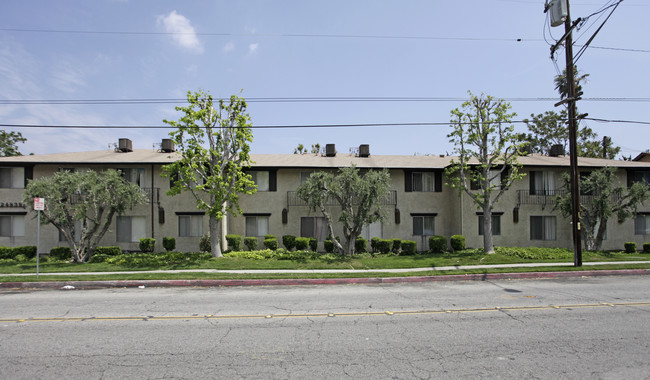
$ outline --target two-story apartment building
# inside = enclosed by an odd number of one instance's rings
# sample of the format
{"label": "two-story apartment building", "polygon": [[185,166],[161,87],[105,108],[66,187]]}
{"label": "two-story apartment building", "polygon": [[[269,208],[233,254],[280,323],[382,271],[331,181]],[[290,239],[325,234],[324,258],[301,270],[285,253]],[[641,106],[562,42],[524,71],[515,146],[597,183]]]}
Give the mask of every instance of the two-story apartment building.
{"label": "two-story apartment building", "polygon": [[[335,171],[342,167],[354,165],[363,170],[387,168],[391,177],[391,191],[382,202],[385,220],[368,226],[362,231],[365,237],[398,238],[418,241],[419,250],[427,249],[428,236],[461,234],[465,236],[469,247],[482,247],[482,214],[469,197],[446,185],[444,171],[454,157],[447,156],[371,155],[368,146],[362,146],[356,154],[337,154],[333,148],[323,154],[286,154],[252,155],[253,163],[249,171],[257,185],[258,193],[239,197],[243,215],[226,217],[222,232],[261,237],[266,234],[316,237],[321,242],[327,237],[326,224],[320,212],[310,210],[296,195],[295,190],[313,171],[326,170]],[[162,166],[178,159],[173,149],[157,150],[133,150],[125,148],[89,152],[48,154],[0,158],[0,246],[35,245],[37,229],[35,213],[22,203],[24,187],[29,180],[48,176],[60,170],[100,170],[112,168],[121,170],[125,179],[139,185],[147,195],[148,202],[118,216],[102,241],[102,245],[116,245],[128,250],[137,250],[140,237],[157,238],[157,249],[162,250],[162,237],[176,237],[177,249],[184,251],[197,250],[200,236],[208,233],[208,218],[203,211],[197,210],[195,200],[188,192],[173,197],[165,195],[170,187],[170,179],[161,176]],[[494,245],[511,246],[572,247],[571,218],[563,218],[555,206],[555,197],[562,189],[561,174],[569,171],[569,157],[531,155],[519,158],[526,176],[509,187],[493,211]],[[620,249],[625,241],[647,242],[650,235],[650,204],[642,205],[636,218],[620,223],[613,217],[608,222],[604,249]],[[626,185],[638,180],[650,181],[650,162],[580,158],[579,162],[580,172],[586,172],[608,166],[615,167],[619,184]],[[51,247],[67,245],[54,226],[41,227],[41,252],[47,252]],[[336,205],[329,206],[336,215]]]}

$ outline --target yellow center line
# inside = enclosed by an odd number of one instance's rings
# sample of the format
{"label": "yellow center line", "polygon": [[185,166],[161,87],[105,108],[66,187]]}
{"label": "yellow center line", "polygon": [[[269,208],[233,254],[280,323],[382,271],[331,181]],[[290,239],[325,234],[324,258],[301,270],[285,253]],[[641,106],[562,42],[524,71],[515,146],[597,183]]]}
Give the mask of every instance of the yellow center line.
{"label": "yellow center line", "polygon": [[369,312],[323,313],[279,314],[226,315],[156,316],[126,316],[120,317],[116,316],[98,317],[51,317],[29,318],[0,318],[0,323],[52,322],[81,322],[104,321],[161,321],[184,320],[206,320],[253,319],[312,318],[323,318],[373,316],[385,316],[389,317],[403,315],[430,315],[450,313],[470,313],[504,311],[529,311],[552,310],[566,310],[584,308],[600,308],[650,306],[650,302],[629,302],[625,303],[604,303],[582,304],[552,305],[499,307],[483,308],[467,308],[432,310],[416,310]]}

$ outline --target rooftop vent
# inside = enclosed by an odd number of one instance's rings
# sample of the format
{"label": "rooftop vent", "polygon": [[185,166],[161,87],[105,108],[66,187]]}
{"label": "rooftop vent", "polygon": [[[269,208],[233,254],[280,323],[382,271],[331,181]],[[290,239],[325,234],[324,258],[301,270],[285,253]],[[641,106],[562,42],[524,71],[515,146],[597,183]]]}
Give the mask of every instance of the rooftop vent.
{"label": "rooftop vent", "polygon": [[359,147],[359,157],[369,157],[370,155],[370,153],[369,144],[361,144]]}
{"label": "rooftop vent", "polygon": [[336,156],[336,153],[335,144],[326,144],[325,152],[325,156],[328,157],[332,157]]}
{"label": "rooftop vent", "polygon": [[161,148],[161,152],[166,153],[174,152],[175,151],[175,147],[174,143],[172,139],[162,139]]}
{"label": "rooftop vent", "polygon": [[556,144],[551,146],[549,152],[549,156],[554,157],[562,156],[565,155],[565,149],[563,145],[561,144]]}
{"label": "rooftop vent", "polygon": [[120,138],[118,142],[118,144],[117,151],[122,152],[131,152],[133,151],[132,142],[130,139],[124,138]]}

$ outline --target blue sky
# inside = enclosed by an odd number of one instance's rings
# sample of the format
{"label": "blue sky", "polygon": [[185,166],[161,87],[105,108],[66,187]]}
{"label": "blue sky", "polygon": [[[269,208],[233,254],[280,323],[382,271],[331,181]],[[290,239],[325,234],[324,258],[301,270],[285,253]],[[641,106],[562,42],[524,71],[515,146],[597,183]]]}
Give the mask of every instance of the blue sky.
{"label": "blue sky", "polygon": [[[241,93],[244,98],[289,98],[358,97],[463,99],[469,90],[511,100],[516,121],[554,108],[552,100],[533,101],[529,99],[557,97],[552,81],[557,72],[546,41],[563,35],[563,27],[548,29],[542,0],[414,0],[394,1],[372,0],[287,1],[250,0],[246,1],[82,0],[3,0],[0,6],[0,124],[162,126],[162,119],[178,119],[173,104],[6,104],[15,100],[176,99],[200,88],[219,98]],[[591,47],[578,61],[579,70],[590,74],[584,98],[620,98],[616,101],[579,101],[579,110],[599,119],[649,121],[650,78],[649,5],[645,0],[624,0],[594,40]],[[288,125],[416,123],[449,122],[451,109],[461,106],[462,100],[445,101],[357,102],[250,102],[248,110],[255,126]],[[446,136],[451,127],[430,125],[339,128],[254,129],[253,153],[291,153],[298,144],[335,143],[340,153],[360,144],[370,144],[372,154],[442,154],[453,151]],[[170,132],[164,129],[105,129],[3,128],[22,132],[29,142],[20,146],[23,153],[47,153],[104,149],[121,137],[132,138],[135,148],[150,149]],[[611,136],[624,155],[633,155],[648,149],[649,125],[587,122],[601,136]],[[587,16],[613,1],[601,0],[571,1],[572,18]],[[578,44],[584,44],[604,18],[592,17],[576,35]],[[560,48],[557,65],[564,68],[564,50]],[[645,97],[646,101],[620,100]]]}

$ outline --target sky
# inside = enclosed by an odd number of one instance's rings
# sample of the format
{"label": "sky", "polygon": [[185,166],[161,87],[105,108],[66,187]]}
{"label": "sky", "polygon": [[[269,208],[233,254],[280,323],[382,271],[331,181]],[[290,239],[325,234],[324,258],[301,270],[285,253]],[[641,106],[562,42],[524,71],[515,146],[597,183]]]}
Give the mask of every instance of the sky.
{"label": "sky", "polygon": [[[564,34],[564,27],[551,28],[543,11],[544,0],[353,0],[303,1],[278,0],[214,1],[120,0],[3,0],[0,4],[0,119],[1,129],[21,132],[28,142],[18,145],[23,155],[107,149],[120,138],[131,138],[136,149],[154,149],[171,129],[138,127],[164,126],[163,119],[176,120],[181,116],[173,107],[183,105],[187,92],[201,89],[218,98],[238,95],[248,100],[248,112],[255,128],[252,153],[292,153],[296,146],[333,143],[341,154],[361,144],[369,144],[371,154],[452,154],[454,148],[448,140],[450,111],[460,106],[469,93],[486,94],[509,101],[517,121],[551,110],[559,99],[552,80],[566,64],[563,48],[558,49],[555,63],[550,57],[550,46]],[[650,122],[650,42],[650,4],[645,0],[623,0],[577,62],[580,72],[589,74],[582,100],[577,103],[579,111],[597,119]],[[601,137],[611,136],[614,144],[622,147],[622,155],[633,157],[649,148],[650,125],[625,122],[601,122],[590,120],[585,122]],[[609,11],[591,16],[574,34],[576,54],[608,16]],[[571,18],[587,17],[616,0],[571,0]],[[60,128],[60,126],[123,126],[119,129]],[[527,131],[523,123],[514,123],[518,131]],[[157,99],[156,103],[141,103],[142,99]],[[110,104],[87,104],[98,100]]]}

